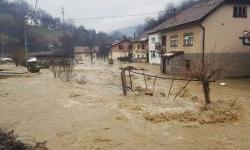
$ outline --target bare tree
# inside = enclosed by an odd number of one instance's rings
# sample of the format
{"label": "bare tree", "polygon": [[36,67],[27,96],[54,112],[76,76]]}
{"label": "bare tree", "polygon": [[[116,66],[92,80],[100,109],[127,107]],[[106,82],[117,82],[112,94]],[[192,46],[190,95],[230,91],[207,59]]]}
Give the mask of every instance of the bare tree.
{"label": "bare tree", "polygon": [[51,71],[55,79],[57,78],[58,71],[58,67],[57,67],[55,58],[51,58],[49,62],[50,67],[50,71]]}
{"label": "bare tree", "polygon": [[63,58],[60,62],[58,72],[58,76],[62,81],[66,81],[67,82],[71,81],[74,76],[74,67],[73,60],[70,58]]}
{"label": "bare tree", "polygon": [[20,49],[16,49],[14,52],[13,56],[12,56],[14,60],[16,67],[20,66],[18,65],[21,64],[26,61],[25,60],[24,50]]}
{"label": "bare tree", "polygon": [[230,64],[229,59],[222,59],[218,56],[215,54],[210,54],[210,56],[208,56],[201,60],[199,59],[201,57],[197,57],[198,59],[191,64],[191,66],[189,66],[189,69],[185,68],[184,75],[185,77],[196,79],[200,81],[202,85],[205,100],[205,104],[207,105],[211,104],[210,89],[210,83],[222,78],[223,77],[223,73]]}
{"label": "bare tree", "polygon": [[175,4],[171,2],[167,4],[165,8],[156,19],[152,18],[148,18],[146,19],[144,25],[143,23],[144,29],[144,31],[150,30],[157,26],[161,24],[170,18],[174,16],[178,13],[198,3],[202,1],[203,0],[184,0],[178,5],[173,5]]}
{"label": "bare tree", "polygon": [[74,52],[74,41],[72,33],[68,32],[65,32],[61,38],[60,40],[62,43],[62,49],[65,55],[66,54],[68,56],[73,56]]}
{"label": "bare tree", "polygon": [[96,32],[94,30],[90,30],[88,31],[89,35],[87,38],[87,46],[88,46],[90,50],[91,64],[95,63],[93,62],[93,58],[94,48],[96,44]]}

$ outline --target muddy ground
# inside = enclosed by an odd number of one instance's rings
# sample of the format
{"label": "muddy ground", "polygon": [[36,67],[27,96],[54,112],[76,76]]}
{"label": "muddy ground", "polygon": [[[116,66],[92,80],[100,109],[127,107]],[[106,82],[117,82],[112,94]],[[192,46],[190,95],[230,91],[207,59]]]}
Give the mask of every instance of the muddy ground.
{"label": "muddy ground", "polygon": [[[148,96],[139,91],[130,91],[127,97],[122,96],[122,91],[120,85],[120,72],[119,67],[126,64],[116,64],[112,66],[99,61],[92,65],[87,62],[76,66],[76,75],[73,81],[69,83],[62,82],[58,79],[54,79],[52,73],[48,70],[43,70],[38,74],[31,74],[23,76],[0,79],[0,128],[8,130],[13,130],[19,135],[21,140],[26,142],[39,141],[47,141],[48,148],[52,150],[108,150],[112,149],[117,150],[163,150],[167,149],[174,150],[198,150],[202,149],[207,150],[248,150],[250,146],[250,79],[231,79],[213,83],[211,91],[213,102],[225,101],[226,102],[236,100],[242,107],[242,113],[239,119],[235,121],[227,121],[223,123],[207,124],[202,124],[198,122],[193,122],[167,121],[156,123],[147,120],[145,116],[149,113],[158,113],[166,111],[175,112],[179,112],[198,109],[202,104],[202,90],[199,83],[193,82],[183,94],[174,101],[172,96],[186,83],[182,81],[174,81],[174,88],[168,101],[167,97],[171,81],[169,80],[157,80],[155,89],[154,96]],[[162,76],[158,66],[147,65],[143,64],[129,64],[137,67],[146,69],[148,72]],[[144,88],[143,76],[133,76],[134,87]],[[87,77],[87,84],[78,84],[77,82],[81,76]],[[1,69],[7,69],[15,70],[14,65],[0,65]],[[152,89],[154,79],[147,79],[149,90]],[[219,82],[226,82],[227,86],[221,86]],[[21,72],[23,68],[17,70]]]}

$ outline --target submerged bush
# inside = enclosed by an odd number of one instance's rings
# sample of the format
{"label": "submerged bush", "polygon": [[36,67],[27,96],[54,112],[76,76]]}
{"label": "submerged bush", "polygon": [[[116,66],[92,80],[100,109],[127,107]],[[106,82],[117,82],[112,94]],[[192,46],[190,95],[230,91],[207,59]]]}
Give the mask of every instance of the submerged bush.
{"label": "submerged bush", "polygon": [[46,146],[46,140],[45,142],[41,142],[35,143],[35,145],[33,146],[26,144],[22,142],[17,139],[18,137],[19,136],[15,135],[13,130],[8,132],[0,129],[0,150],[48,150],[48,148]]}

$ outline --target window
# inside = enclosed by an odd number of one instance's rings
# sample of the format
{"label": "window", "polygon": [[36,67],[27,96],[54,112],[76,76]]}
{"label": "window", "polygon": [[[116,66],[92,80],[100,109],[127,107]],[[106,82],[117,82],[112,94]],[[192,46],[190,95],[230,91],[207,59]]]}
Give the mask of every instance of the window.
{"label": "window", "polygon": [[142,50],[146,49],[145,48],[145,46],[146,45],[142,44]]}
{"label": "window", "polygon": [[161,39],[162,46],[166,46],[166,36],[162,36]]}
{"label": "window", "polygon": [[155,43],[155,39],[156,40],[154,36],[152,39],[151,37],[151,42],[154,43]]}
{"label": "window", "polygon": [[152,58],[155,58],[156,57],[155,52],[152,52]]}
{"label": "window", "polygon": [[247,18],[247,7],[245,6],[234,6],[234,10],[233,14],[234,18]]}
{"label": "window", "polygon": [[132,45],[128,45],[128,47],[130,50],[134,47]]}
{"label": "window", "polygon": [[161,44],[162,43],[159,42],[155,43],[155,50],[159,50],[157,51],[161,50]]}
{"label": "window", "polygon": [[123,45],[119,45],[119,50],[122,50],[123,49]]}
{"label": "window", "polygon": [[250,45],[250,37],[246,38],[245,39],[245,43]]}
{"label": "window", "polygon": [[246,45],[250,45],[250,37],[244,37],[243,40],[243,44]]}
{"label": "window", "polygon": [[170,46],[173,47],[178,47],[178,36],[176,35],[172,36],[171,35]]}
{"label": "window", "polygon": [[185,67],[187,71],[190,71],[191,69],[191,60],[185,60]]}
{"label": "window", "polygon": [[193,46],[193,33],[187,33],[185,34],[184,35],[184,46]]}
{"label": "window", "polygon": [[240,40],[242,40],[242,43],[245,45],[250,45],[250,31],[245,31],[244,30],[243,35],[244,36],[240,37]]}
{"label": "window", "polygon": [[139,50],[141,46],[138,44],[137,47],[138,51]]}

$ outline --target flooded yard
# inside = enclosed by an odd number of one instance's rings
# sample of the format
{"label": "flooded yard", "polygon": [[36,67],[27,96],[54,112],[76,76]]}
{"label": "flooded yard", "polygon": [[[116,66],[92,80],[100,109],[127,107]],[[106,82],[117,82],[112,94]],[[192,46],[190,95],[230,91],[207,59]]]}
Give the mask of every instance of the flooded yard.
{"label": "flooded yard", "polygon": [[[20,137],[20,139],[26,142],[37,141],[47,141],[48,148],[52,150],[108,150],[112,149],[119,150],[125,150],[129,149],[134,150],[142,149],[147,150],[163,150],[167,149],[178,150],[198,150],[202,149],[211,150],[236,150],[247,150],[250,146],[250,79],[233,79],[221,81],[212,84],[211,88],[212,102],[218,102],[223,101],[227,102],[236,100],[242,107],[242,113],[238,120],[234,121],[227,121],[223,123],[208,123],[203,124],[197,121],[187,122],[183,122],[176,120],[163,121],[157,123],[147,120],[147,113],[159,113],[167,111],[172,112],[181,112],[197,110],[203,105],[203,98],[201,85],[197,82],[192,82],[181,96],[174,100],[174,95],[179,89],[185,85],[186,81],[175,81],[173,85],[173,89],[167,101],[171,80],[156,80],[154,96],[148,96],[139,91],[129,91],[127,97],[123,96],[122,91],[120,78],[120,66],[132,65],[144,69],[148,72],[156,74],[160,76],[166,76],[160,73],[159,66],[155,66],[146,64],[124,64],[116,63],[112,66],[99,61],[92,65],[88,63],[79,64],[75,66],[75,79],[69,83],[62,82],[58,79],[55,79],[50,71],[45,69],[38,74],[30,74],[26,76],[0,79],[0,128],[8,130],[14,130]],[[145,88],[143,76],[133,75],[133,86],[143,88]],[[77,82],[81,76],[85,76],[87,80],[86,84],[78,84]],[[152,89],[154,80],[149,78],[147,83],[149,89]],[[4,66],[1,65],[0,68],[11,68],[15,69],[12,65]],[[227,86],[221,86],[219,82],[226,82]]]}

